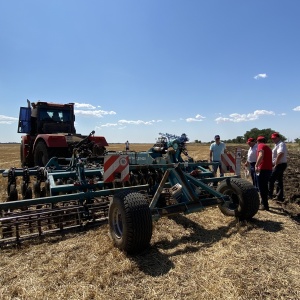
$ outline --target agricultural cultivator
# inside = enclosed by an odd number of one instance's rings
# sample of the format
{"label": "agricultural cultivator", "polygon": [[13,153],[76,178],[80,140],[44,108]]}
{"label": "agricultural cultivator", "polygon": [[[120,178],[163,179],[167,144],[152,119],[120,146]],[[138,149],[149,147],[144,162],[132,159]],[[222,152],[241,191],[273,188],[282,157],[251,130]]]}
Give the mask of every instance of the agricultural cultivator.
{"label": "agricultural cultivator", "polygon": [[[152,223],[162,217],[182,213],[187,214],[200,211],[206,207],[218,206],[223,214],[244,219],[252,218],[257,212],[259,205],[259,197],[256,189],[250,182],[240,178],[237,174],[226,177],[215,177],[210,168],[213,164],[206,161],[194,161],[187,152],[186,143],[188,139],[185,134],[178,136],[163,134],[148,151],[136,152],[132,151],[124,152],[115,152],[107,151],[102,155],[94,156],[92,152],[86,157],[86,146],[94,132],[89,135],[75,146],[71,157],[62,159],[53,156],[44,166],[14,168],[0,171],[8,179],[7,188],[7,202],[0,203],[1,219],[0,217],[1,244],[18,243],[26,239],[37,237],[41,238],[50,233],[64,232],[69,229],[90,227],[108,221],[110,235],[115,246],[128,253],[137,253],[144,250],[150,243],[152,235]],[[61,161],[68,162],[63,165]],[[238,154],[235,159],[240,159]]]}

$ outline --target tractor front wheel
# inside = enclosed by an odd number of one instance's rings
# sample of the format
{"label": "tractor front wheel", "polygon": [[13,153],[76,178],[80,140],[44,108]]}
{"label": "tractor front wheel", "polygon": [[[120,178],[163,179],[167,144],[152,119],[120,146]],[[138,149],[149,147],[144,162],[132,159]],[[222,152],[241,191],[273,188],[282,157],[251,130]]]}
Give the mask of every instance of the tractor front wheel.
{"label": "tractor front wheel", "polygon": [[34,165],[37,166],[43,167],[44,166],[48,163],[49,157],[48,148],[44,142],[43,141],[39,141],[36,146],[34,150]]}
{"label": "tractor front wheel", "polygon": [[148,202],[141,193],[130,191],[125,191],[114,196],[109,208],[109,227],[110,235],[115,246],[129,254],[138,253],[144,250],[149,246],[152,235],[152,217]]}
{"label": "tractor front wheel", "polygon": [[251,219],[257,212],[259,208],[259,196],[257,191],[255,187],[248,181],[244,179],[238,178],[229,178],[223,180],[219,185],[217,189],[218,192],[229,197],[229,201],[225,201],[222,205],[219,205],[220,210],[224,215],[237,217],[242,220]]}

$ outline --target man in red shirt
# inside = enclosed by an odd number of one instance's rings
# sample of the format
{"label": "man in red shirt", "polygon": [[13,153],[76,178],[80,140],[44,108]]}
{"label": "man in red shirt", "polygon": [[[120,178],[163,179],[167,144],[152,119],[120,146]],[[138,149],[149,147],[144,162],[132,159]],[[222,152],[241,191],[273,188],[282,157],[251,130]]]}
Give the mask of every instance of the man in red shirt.
{"label": "man in red shirt", "polygon": [[270,147],[265,144],[266,141],[264,136],[259,136],[257,139],[258,144],[257,149],[257,160],[255,166],[255,170],[258,178],[258,182],[261,199],[261,204],[260,209],[263,210],[269,210],[268,197],[268,185],[269,181],[272,171],[272,151]]}

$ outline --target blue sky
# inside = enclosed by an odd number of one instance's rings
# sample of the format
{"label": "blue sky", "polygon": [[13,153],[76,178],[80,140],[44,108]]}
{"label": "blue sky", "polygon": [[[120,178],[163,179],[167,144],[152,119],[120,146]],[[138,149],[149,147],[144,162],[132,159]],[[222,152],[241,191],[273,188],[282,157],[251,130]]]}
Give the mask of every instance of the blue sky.
{"label": "blue sky", "polygon": [[178,135],[186,133],[190,140],[211,141],[216,133],[223,139],[232,139],[255,127],[260,129],[271,128],[281,133],[290,140],[300,137],[299,125],[300,115],[300,47],[299,31],[300,25],[300,0],[209,0],[106,0],[53,0],[49,1],[33,0],[0,0],[0,99],[1,103],[0,118],[0,142],[19,142],[21,135],[17,133],[17,123],[20,106],[27,106],[26,99],[62,103],[76,102],[76,128],[78,133],[87,134],[95,129],[97,135],[105,136],[109,143],[124,142],[153,143],[160,132]]}

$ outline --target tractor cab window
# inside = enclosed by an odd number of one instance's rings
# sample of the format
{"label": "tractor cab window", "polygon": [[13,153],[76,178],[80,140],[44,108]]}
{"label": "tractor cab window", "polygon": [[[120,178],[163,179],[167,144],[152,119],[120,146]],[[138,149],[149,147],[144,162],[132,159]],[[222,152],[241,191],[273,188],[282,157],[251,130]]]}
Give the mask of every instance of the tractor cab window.
{"label": "tractor cab window", "polygon": [[70,122],[70,111],[68,110],[44,109],[43,107],[39,112],[39,117],[41,121],[50,122]]}

